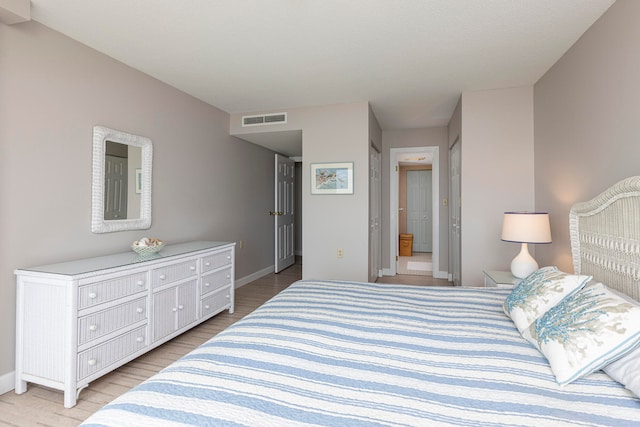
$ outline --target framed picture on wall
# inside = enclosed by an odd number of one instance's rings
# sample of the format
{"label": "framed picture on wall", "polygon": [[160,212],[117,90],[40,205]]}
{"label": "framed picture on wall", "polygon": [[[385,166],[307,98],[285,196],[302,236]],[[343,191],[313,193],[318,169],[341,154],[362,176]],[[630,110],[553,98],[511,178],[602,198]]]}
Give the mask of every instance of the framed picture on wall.
{"label": "framed picture on wall", "polygon": [[353,162],[345,162],[343,163],[319,163],[311,164],[311,194],[353,194]]}

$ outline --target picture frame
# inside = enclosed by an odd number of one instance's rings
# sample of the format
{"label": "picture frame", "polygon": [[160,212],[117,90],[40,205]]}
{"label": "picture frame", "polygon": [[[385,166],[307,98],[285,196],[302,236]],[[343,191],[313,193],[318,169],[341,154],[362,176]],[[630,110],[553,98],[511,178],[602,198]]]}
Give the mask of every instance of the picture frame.
{"label": "picture frame", "polygon": [[344,162],[340,163],[315,163],[311,164],[311,194],[327,195],[330,194],[353,194],[353,162]]}
{"label": "picture frame", "polygon": [[141,194],[142,192],[142,169],[136,169],[135,172],[135,190],[136,194]]}

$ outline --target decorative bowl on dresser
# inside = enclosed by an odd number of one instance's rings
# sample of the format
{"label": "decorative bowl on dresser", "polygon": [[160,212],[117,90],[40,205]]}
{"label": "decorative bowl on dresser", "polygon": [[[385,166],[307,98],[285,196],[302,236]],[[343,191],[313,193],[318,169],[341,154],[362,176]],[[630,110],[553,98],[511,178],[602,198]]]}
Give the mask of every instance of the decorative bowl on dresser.
{"label": "decorative bowl on dresser", "polygon": [[64,406],[68,408],[75,406],[79,392],[92,381],[100,377],[224,310],[234,311],[235,243],[201,241],[166,246],[151,258],[145,258],[131,252],[17,270],[17,310],[15,392],[19,394],[26,392],[28,381],[64,391]]}

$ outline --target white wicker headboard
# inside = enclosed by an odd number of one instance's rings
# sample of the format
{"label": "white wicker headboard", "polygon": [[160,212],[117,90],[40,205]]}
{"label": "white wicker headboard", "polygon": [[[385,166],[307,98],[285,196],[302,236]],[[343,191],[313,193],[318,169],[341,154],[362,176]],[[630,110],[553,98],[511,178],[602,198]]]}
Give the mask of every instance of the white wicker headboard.
{"label": "white wicker headboard", "polygon": [[590,201],[575,204],[570,211],[570,233],[573,262],[576,274],[587,274],[611,288],[628,295],[636,300],[640,300],[640,175],[619,182]]}

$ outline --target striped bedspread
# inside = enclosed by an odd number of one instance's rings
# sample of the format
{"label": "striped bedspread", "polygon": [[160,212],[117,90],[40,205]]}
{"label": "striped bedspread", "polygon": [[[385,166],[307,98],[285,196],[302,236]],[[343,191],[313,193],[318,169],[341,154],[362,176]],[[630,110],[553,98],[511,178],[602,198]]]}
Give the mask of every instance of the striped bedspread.
{"label": "striped bedspread", "polygon": [[148,380],[107,405],[85,422],[85,426],[293,426],[480,426],[620,426],[640,424],[640,401],[601,371],[562,388],[556,385],[548,364],[538,351],[521,338],[511,321],[502,312],[501,305],[509,291],[496,288],[437,288],[345,282],[301,281],[292,285],[260,308]]}

